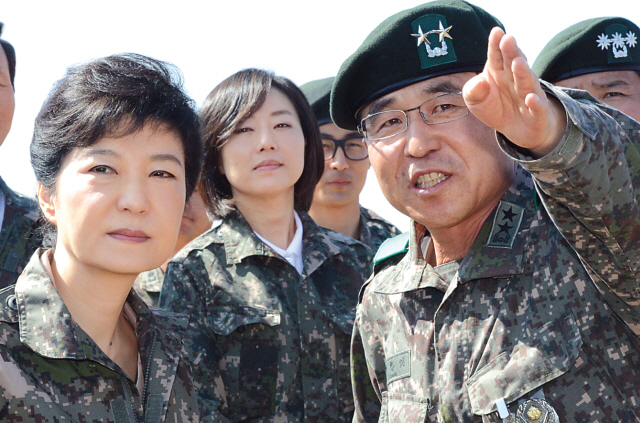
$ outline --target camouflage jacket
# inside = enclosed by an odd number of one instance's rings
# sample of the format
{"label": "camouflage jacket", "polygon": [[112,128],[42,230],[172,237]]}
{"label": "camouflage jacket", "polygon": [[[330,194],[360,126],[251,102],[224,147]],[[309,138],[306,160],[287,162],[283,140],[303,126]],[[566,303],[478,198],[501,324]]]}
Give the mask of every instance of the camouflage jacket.
{"label": "camouflage jacket", "polygon": [[45,421],[58,422],[197,422],[200,412],[191,376],[191,371],[181,339],[187,324],[187,319],[164,311],[151,312],[132,290],[127,301],[137,315],[137,338],[144,378],[144,392],[139,392],[135,381],[131,380],[117,364],[111,360],[73,320],[40,261],[42,250],[38,250],[15,285],[0,291],[0,421],[7,422]]}
{"label": "camouflage jacket", "polygon": [[374,254],[385,240],[401,233],[401,231],[392,224],[381,217],[372,211],[360,206],[360,232],[359,240],[363,243],[371,248]]}
{"label": "camouflage jacket", "polygon": [[0,189],[4,195],[5,201],[5,207],[4,216],[0,233],[0,289],[4,288],[15,283],[33,253],[41,244],[40,236],[36,233],[38,217],[38,206],[34,200],[12,191],[0,177]]}
{"label": "camouflage jacket", "polygon": [[218,227],[206,232],[183,249],[168,265],[160,298],[160,306],[189,313],[193,340],[187,347],[195,364],[195,378],[202,386],[201,397],[209,406],[208,411],[219,421],[286,422],[344,422],[352,420],[353,399],[350,381],[349,348],[358,293],[364,281],[364,256],[370,255],[369,248],[347,236],[320,227],[305,213],[299,213],[303,226],[303,254],[304,268],[303,275],[259,239],[239,212],[234,209]]}
{"label": "camouflage jacket", "polygon": [[158,301],[162,286],[164,277],[164,272],[160,267],[152,270],[141,273],[136,279],[134,283],[133,288],[140,298],[145,301],[146,304],[151,307],[158,307]]}
{"label": "camouflage jacket", "polygon": [[504,150],[520,163],[515,180],[482,228],[464,259],[443,265],[453,267],[451,272],[427,265],[420,250],[420,240],[428,235],[424,227],[414,222],[408,252],[397,265],[385,268],[366,284],[358,307],[352,347],[353,379],[357,421],[520,422],[547,421],[535,413],[526,415],[532,404],[552,406],[561,422],[628,422],[640,420],[640,339],[637,334],[640,312],[640,128],[637,122],[616,111],[590,101],[585,92],[569,92],[580,99],[575,102],[564,92],[553,90],[567,110],[568,128],[559,146],[538,161],[523,155],[503,138],[499,140]]}

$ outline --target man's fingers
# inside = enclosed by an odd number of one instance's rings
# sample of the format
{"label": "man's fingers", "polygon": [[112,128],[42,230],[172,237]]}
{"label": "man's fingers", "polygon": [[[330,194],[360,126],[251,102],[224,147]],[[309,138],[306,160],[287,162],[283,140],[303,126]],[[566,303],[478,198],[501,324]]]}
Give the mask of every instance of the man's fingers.
{"label": "man's fingers", "polygon": [[537,77],[529,67],[524,58],[518,57],[512,62],[512,70],[514,77],[514,88],[519,97],[523,98],[530,93],[533,93],[539,96],[543,94]]}
{"label": "man's fingers", "polygon": [[462,91],[465,102],[468,106],[472,106],[482,102],[486,99],[489,94],[490,90],[490,84],[485,78],[485,74],[479,74],[468,81],[464,86]]}
{"label": "man's fingers", "polygon": [[488,46],[487,59],[485,70],[503,70],[503,56],[500,50],[500,41],[504,35],[504,31],[498,27],[494,27],[490,33]]}

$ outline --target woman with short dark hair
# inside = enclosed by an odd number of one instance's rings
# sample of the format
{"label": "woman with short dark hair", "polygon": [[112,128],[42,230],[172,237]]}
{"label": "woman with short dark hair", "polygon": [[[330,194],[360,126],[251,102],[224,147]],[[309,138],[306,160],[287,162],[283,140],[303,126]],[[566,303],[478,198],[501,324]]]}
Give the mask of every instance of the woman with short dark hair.
{"label": "woman with short dark hair", "polygon": [[211,92],[200,112],[205,152],[202,188],[208,207],[221,221],[220,225],[193,241],[168,264],[159,306],[188,313],[191,317],[188,351],[196,365],[194,376],[202,387],[200,394],[212,416],[233,421],[351,421],[353,409],[349,364],[349,345],[358,292],[364,281],[360,264],[366,262],[367,247],[344,235],[318,227],[307,214],[316,184],[323,170],[322,144],[315,118],[303,94],[290,80],[262,70],[247,69],[230,76]]}
{"label": "woman with short dark hair", "polygon": [[185,203],[199,178],[201,146],[197,116],[174,67],[140,55],[124,54],[100,59],[69,69],[65,77],[56,84],[37,117],[31,148],[31,159],[38,183],[38,199],[43,216],[48,222],[44,229],[47,249],[38,249],[15,284],[0,292],[0,421],[111,421],[124,422],[165,421],[178,422],[199,420],[200,411],[182,341],[187,321],[171,313],[151,311],[131,288],[138,273],[155,268],[166,260],[174,248]]}

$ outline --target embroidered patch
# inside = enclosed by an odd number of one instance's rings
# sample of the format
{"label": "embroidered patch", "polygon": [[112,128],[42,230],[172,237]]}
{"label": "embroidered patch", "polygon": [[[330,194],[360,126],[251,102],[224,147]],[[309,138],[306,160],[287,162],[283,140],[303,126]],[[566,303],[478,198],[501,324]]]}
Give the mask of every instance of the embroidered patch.
{"label": "embroidered patch", "polygon": [[387,383],[407,377],[411,376],[411,357],[410,350],[406,350],[395,355],[387,359],[385,363],[386,369]]}
{"label": "embroidered patch", "polygon": [[602,50],[607,50],[608,63],[632,62],[633,60],[631,48],[635,49],[637,42],[637,35],[631,31],[623,24],[616,23],[606,27],[603,33],[599,35],[596,41],[598,47]]}
{"label": "embroidered patch", "polygon": [[518,232],[524,213],[524,209],[512,203],[501,201],[495,215],[492,228],[487,243],[487,247],[508,248],[512,248],[515,237]]}
{"label": "embroidered patch", "polygon": [[453,45],[452,39],[450,32],[454,26],[448,26],[445,16],[435,14],[430,14],[421,17],[412,22],[412,31],[411,36],[416,39],[418,51],[421,63],[421,68],[424,69],[443,64],[457,61],[457,59]]}

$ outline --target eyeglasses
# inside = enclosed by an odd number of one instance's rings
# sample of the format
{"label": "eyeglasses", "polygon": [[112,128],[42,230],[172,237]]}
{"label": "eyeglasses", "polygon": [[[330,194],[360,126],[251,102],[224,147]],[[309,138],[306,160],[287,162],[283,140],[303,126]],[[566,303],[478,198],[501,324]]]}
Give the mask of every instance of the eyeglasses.
{"label": "eyeglasses", "polygon": [[335,139],[323,133],[322,138],[324,157],[325,161],[332,159],[335,155],[339,146],[343,150],[345,157],[350,160],[357,161],[366,159],[368,156],[368,152],[361,135],[351,135],[341,139]]}
{"label": "eyeglasses", "polygon": [[469,110],[465,103],[461,92],[439,95],[426,101],[417,107],[405,110],[388,110],[372,114],[364,118],[358,128],[359,132],[362,133],[367,141],[375,141],[390,138],[404,132],[408,128],[409,120],[407,113],[414,110],[418,110],[422,118],[426,124],[433,125],[445,123],[460,119],[468,115]]}

